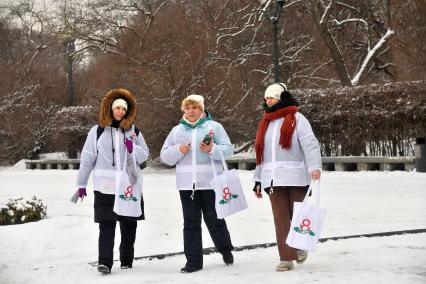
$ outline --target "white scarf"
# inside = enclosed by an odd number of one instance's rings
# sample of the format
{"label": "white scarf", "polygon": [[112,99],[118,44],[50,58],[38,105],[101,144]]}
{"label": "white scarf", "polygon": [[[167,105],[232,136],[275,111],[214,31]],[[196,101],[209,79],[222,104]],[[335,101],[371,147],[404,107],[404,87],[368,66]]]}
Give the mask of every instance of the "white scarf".
{"label": "white scarf", "polygon": [[205,112],[203,112],[203,113],[200,117],[200,118],[193,122],[190,122],[185,116],[184,114],[182,118],[186,123],[187,123],[192,126],[196,125],[198,121],[199,121],[203,118],[205,117]]}

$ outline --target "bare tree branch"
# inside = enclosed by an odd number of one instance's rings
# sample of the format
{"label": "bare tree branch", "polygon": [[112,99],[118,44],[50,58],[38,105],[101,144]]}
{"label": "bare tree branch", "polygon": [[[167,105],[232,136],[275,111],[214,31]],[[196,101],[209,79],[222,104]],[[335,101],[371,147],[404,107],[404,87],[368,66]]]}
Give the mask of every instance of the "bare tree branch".
{"label": "bare tree branch", "polygon": [[361,67],[351,81],[352,85],[356,86],[359,82],[361,77],[365,71],[365,69],[374,58],[375,58],[376,54],[381,47],[382,49],[382,47],[388,39],[388,38],[394,34],[394,31],[390,30],[387,30],[387,31],[383,37],[376,43],[374,47],[370,50],[365,58]]}

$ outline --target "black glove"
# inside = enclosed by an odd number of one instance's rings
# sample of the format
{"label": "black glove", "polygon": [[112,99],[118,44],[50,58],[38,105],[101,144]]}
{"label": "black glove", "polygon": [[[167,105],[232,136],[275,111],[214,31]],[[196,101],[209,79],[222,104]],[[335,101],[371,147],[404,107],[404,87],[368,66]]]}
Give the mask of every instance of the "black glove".
{"label": "black glove", "polygon": [[257,192],[256,188],[258,187],[256,186],[260,186],[261,189],[261,182],[257,181],[255,181],[255,184],[253,190],[255,192]]}
{"label": "black glove", "polygon": [[264,191],[268,194],[266,195],[270,195],[270,192],[271,188],[269,187],[270,188],[265,188]]}

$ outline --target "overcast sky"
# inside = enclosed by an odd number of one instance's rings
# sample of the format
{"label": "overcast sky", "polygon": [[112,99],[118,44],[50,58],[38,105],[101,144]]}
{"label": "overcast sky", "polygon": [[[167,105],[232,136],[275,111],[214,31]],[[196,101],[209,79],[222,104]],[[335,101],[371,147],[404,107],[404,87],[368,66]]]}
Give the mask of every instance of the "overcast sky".
{"label": "overcast sky", "polygon": [[[54,0],[34,0],[37,6],[41,8],[45,6],[47,7],[51,5],[52,4]],[[0,0],[0,7],[5,6],[6,6],[11,3],[19,3],[23,1],[24,0]]]}

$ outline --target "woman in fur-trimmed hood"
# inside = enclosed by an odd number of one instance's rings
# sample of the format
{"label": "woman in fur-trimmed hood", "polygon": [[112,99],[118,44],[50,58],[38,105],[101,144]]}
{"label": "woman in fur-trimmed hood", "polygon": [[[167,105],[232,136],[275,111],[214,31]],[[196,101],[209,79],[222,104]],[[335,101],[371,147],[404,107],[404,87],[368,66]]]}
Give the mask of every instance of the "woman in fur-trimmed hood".
{"label": "woman in fur-trimmed hood", "polygon": [[127,104],[127,109],[126,113],[124,117],[119,124],[119,128],[123,129],[126,131],[130,129],[136,117],[137,111],[137,106],[136,101],[134,97],[127,89],[118,88],[109,91],[103,98],[101,104],[99,119],[99,125],[104,128],[111,125],[113,121],[112,110],[111,106],[115,99],[120,99],[120,98],[125,100]]}
{"label": "woman in fur-trimmed hood", "polygon": [[102,99],[99,118],[99,125],[94,126],[89,132],[81,153],[80,166],[77,179],[78,197],[82,199],[86,196],[86,189],[89,176],[93,170],[94,204],[94,221],[99,224],[99,244],[98,271],[104,273],[110,273],[113,263],[113,252],[116,221],[120,222],[121,239],[120,254],[121,268],[131,268],[134,256],[134,246],[136,234],[137,220],[144,219],[143,208],[142,183],[142,177],[139,165],[148,159],[149,151],[142,134],[133,123],[136,117],[137,109],[135,97],[127,90],[119,88],[109,91]]}

